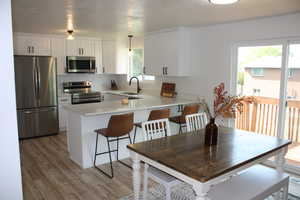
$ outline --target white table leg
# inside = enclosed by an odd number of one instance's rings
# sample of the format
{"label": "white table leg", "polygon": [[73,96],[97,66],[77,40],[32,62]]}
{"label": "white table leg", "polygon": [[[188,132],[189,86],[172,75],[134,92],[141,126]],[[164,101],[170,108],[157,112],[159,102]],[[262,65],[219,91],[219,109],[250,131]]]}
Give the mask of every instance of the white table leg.
{"label": "white table leg", "polygon": [[277,171],[280,172],[284,172],[285,156],[288,150],[288,149],[286,146],[285,148],[281,150],[279,154],[275,157],[275,162]]}
{"label": "white table leg", "polygon": [[[278,172],[282,173],[284,172],[285,156],[288,150],[288,149],[286,146],[285,148],[281,150],[279,154],[275,157],[275,161],[276,169]],[[275,193],[275,200],[279,200],[280,198],[280,191],[279,191]]]}
{"label": "white table leg", "polygon": [[195,192],[196,196],[196,200],[210,200],[208,196],[208,193],[210,189],[210,185],[198,184],[197,185],[193,185],[193,189]]}
{"label": "white table leg", "polygon": [[140,166],[140,159],[139,159],[137,154],[132,152],[131,157],[133,161],[133,166],[132,164],[133,172],[133,184],[134,196],[134,200],[139,200],[140,186],[141,181]]}
{"label": "white table leg", "polygon": [[144,178],[143,189],[144,187],[143,192],[143,199],[145,200],[147,199],[148,187],[148,168],[149,166],[146,162],[144,165]]}

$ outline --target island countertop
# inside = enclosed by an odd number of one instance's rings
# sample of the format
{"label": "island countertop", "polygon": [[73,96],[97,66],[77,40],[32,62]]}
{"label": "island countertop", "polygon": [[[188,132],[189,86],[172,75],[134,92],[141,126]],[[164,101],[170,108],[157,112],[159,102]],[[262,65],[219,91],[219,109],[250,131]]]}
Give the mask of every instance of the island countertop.
{"label": "island countertop", "polygon": [[188,104],[197,103],[196,100],[181,98],[175,97],[177,98],[158,97],[152,96],[148,96],[144,95],[142,99],[138,99],[130,100],[128,104],[122,104],[120,100],[105,101],[98,103],[81,104],[73,105],[64,105],[63,108],[68,111],[77,113],[81,115],[88,116],[92,116],[106,114],[125,112],[140,110],[160,108],[179,105],[184,105]]}

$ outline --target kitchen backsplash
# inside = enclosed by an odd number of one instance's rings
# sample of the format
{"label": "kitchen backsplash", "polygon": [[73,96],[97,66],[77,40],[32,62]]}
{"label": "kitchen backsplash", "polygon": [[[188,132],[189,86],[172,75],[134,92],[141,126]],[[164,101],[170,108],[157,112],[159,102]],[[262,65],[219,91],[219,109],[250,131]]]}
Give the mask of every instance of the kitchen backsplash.
{"label": "kitchen backsplash", "polygon": [[[62,82],[79,81],[92,81],[92,89],[97,91],[101,91],[110,90],[111,80],[115,80],[120,90],[127,90],[136,91],[136,80],[133,80],[133,85],[129,86],[127,78],[127,75],[113,75],[105,74],[101,75],[97,74],[68,74],[64,75],[58,75],[58,93],[60,96],[63,92],[62,89]],[[179,97],[192,98],[194,99],[198,97],[197,91],[195,92],[191,92],[184,88],[186,80],[189,78],[185,77],[163,77],[157,76],[159,77],[155,77],[155,80],[149,81],[141,81],[140,84],[142,89],[142,93],[156,96],[160,95],[160,93],[162,82],[167,82],[176,83],[176,89]]]}
{"label": "kitchen backsplash", "polygon": [[63,82],[85,81],[91,81],[92,83],[92,89],[98,91],[110,90],[110,82],[113,78],[114,80],[118,79],[115,77],[118,75],[108,75],[90,74],[67,74],[65,75],[58,75],[58,95],[61,95],[63,92],[63,85],[62,87]]}

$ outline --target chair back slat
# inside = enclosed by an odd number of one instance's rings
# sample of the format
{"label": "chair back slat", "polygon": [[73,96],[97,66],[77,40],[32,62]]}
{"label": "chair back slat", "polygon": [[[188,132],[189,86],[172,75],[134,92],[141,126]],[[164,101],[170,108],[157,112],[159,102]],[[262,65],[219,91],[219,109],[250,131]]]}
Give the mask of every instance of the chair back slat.
{"label": "chair back slat", "polygon": [[145,138],[148,140],[156,139],[168,136],[170,136],[170,129],[169,120],[167,119],[159,119],[161,120],[157,120],[147,121],[142,123],[142,127]]}
{"label": "chair back slat", "polygon": [[186,115],[186,119],[187,129],[188,132],[194,131],[205,128],[205,127],[207,123],[207,118],[205,113],[198,113],[196,114]]}

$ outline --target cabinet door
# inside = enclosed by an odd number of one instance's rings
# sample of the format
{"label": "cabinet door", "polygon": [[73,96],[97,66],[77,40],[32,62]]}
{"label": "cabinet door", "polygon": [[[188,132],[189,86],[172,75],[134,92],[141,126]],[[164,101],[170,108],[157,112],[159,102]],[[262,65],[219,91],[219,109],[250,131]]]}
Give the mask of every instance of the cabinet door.
{"label": "cabinet door", "polygon": [[173,32],[168,32],[160,34],[160,39],[159,37],[161,48],[160,46],[160,51],[162,58],[162,62],[164,68],[165,66],[165,71],[164,75],[167,76],[177,76],[178,74],[179,56],[178,52],[180,47],[178,46],[180,39],[177,31],[171,31]]}
{"label": "cabinet door", "polygon": [[95,50],[96,66],[96,72],[97,74],[101,74],[103,73],[102,62],[102,42],[100,41],[95,41],[94,46],[95,46]]}
{"label": "cabinet door", "polygon": [[144,49],[144,60],[145,70],[145,74],[152,75],[162,75],[163,73],[163,66],[162,47],[160,44],[161,40],[161,35],[150,35],[152,36],[148,36],[145,38]]}
{"label": "cabinet door", "polygon": [[67,56],[80,56],[80,51],[77,46],[77,40],[67,40],[66,47]]}
{"label": "cabinet door", "polygon": [[77,48],[80,49],[81,49],[81,56],[95,56],[94,43],[94,41],[90,40],[78,40],[77,43]]}
{"label": "cabinet door", "polygon": [[57,65],[57,74],[65,74],[66,59],[65,52],[65,39],[61,38],[53,38],[51,42],[52,48],[51,50],[52,54],[56,59]]}
{"label": "cabinet door", "polygon": [[30,50],[31,44],[31,39],[29,37],[23,36],[15,36],[14,39],[13,44],[14,42],[14,54],[17,55],[30,55],[30,54],[31,48]]}
{"label": "cabinet door", "polygon": [[46,56],[50,56],[51,54],[51,40],[49,38],[37,37],[32,37],[31,40],[32,51],[31,54],[35,55]]}
{"label": "cabinet door", "polygon": [[103,72],[106,73],[113,73],[113,74],[117,73],[116,66],[116,52],[115,41],[102,41],[102,58]]}

